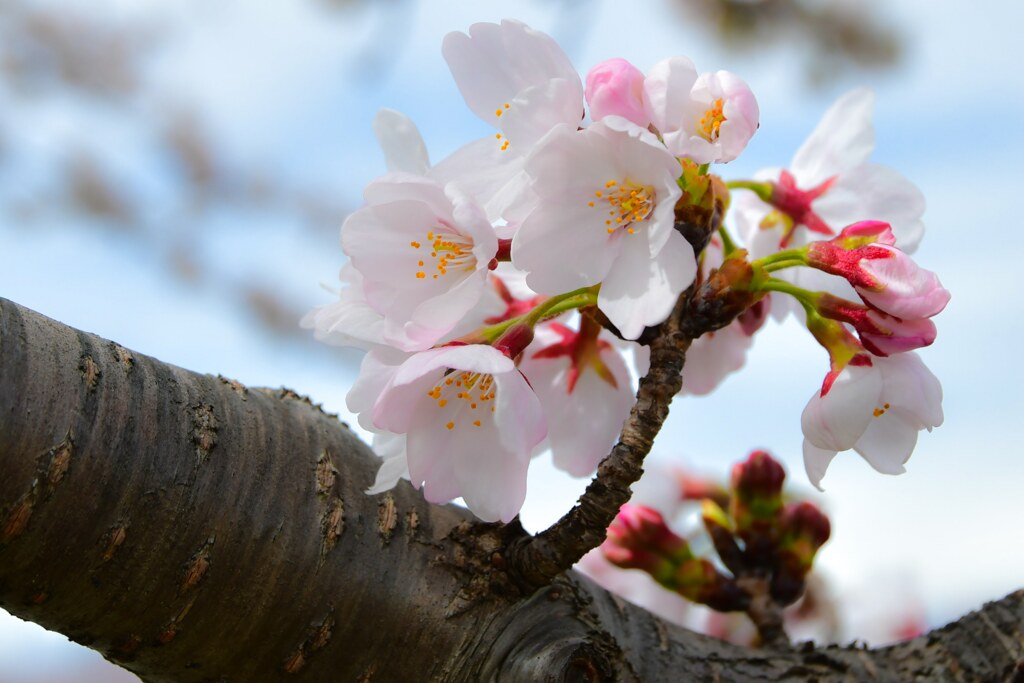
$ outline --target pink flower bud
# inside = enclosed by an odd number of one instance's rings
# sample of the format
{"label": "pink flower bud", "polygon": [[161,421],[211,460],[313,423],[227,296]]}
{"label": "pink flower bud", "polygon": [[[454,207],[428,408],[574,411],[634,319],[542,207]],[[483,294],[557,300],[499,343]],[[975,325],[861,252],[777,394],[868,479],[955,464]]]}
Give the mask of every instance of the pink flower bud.
{"label": "pink flower bud", "polygon": [[817,310],[824,317],[853,325],[865,349],[877,356],[883,356],[910,351],[930,345],[934,342],[936,335],[935,325],[928,319],[903,320],[823,292],[818,299]]}
{"label": "pink flower bud", "polygon": [[517,323],[504,332],[495,342],[494,347],[510,358],[514,359],[520,355],[533,340],[534,336],[533,328],[529,325]]}
{"label": "pink flower bud", "polygon": [[623,58],[613,58],[600,63],[591,69],[587,75],[585,96],[590,108],[591,118],[595,121],[610,115],[621,116],[646,129],[650,122],[644,111],[643,96],[644,74]]}
{"label": "pink flower bud", "polygon": [[688,543],[669,529],[660,513],[653,509],[641,505],[625,504],[609,527],[606,540],[602,545],[602,551],[610,561],[622,567],[643,569],[654,575],[665,568],[664,564],[674,565],[692,557]]}
{"label": "pink flower bud", "polygon": [[878,234],[884,241],[864,242],[870,231],[886,225],[872,222],[867,225],[859,223],[846,227],[836,239],[825,242],[814,242],[808,246],[807,261],[809,266],[847,279],[864,301],[875,309],[904,320],[929,318],[941,312],[951,296],[941,285],[936,274],[921,268],[906,254],[892,245],[892,231],[882,229]]}

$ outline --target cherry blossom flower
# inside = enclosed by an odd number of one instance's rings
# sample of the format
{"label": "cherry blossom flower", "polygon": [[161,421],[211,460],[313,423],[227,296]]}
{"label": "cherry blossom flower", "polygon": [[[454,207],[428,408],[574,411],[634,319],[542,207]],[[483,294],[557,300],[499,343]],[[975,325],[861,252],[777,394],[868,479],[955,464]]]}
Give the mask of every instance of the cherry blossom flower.
{"label": "cherry blossom flower", "polygon": [[900,249],[909,253],[915,249],[923,234],[924,199],[919,190],[900,174],[886,167],[867,162],[874,147],[874,133],[871,121],[874,99],[872,91],[861,89],[845,94],[831,106],[815,129],[795,154],[788,170],[766,170],[757,174],[758,179],[772,181],[771,204],[751,192],[738,193],[733,204],[733,211],[740,233],[753,256],[762,257],[785,247],[807,244],[807,232],[831,235],[840,227],[866,219],[876,219],[890,223]]}
{"label": "cherry blossom flower", "polygon": [[678,157],[686,157],[700,164],[731,161],[741,153],[758,128],[759,110],[755,97],[745,82],[730,72],[722,71],[698,75],[693,63],[685,57],[675,57],[657,63],[646,77],[644,85],[647,114],[662,137],[667,148]]}
{"label": "cherry blossom flower", "polygon": [[826,394],[816,393],[805,408],[802,417],[804,463],[810,480],[818,489],[830,462],[838,452],[853,449],[877,471],[887,474],[899,474],[905,471],[904,465],[913,451],[920,430],[940,426],[943,421],[941,385],[916,354],[911,352],[899,354],[886,358],[873,358],[870,365],[848,365],[839,375]]}
{"label": "cherry blossom flower", "polygon": [[534,343],[525,352],[519,367],[537,394],[548,420],[548,441],[555,466],[573,476],[580,477],[592,474],[614,444],[633,404],[634,392],[627,367],[622,356],[610,342],[598,335],[601,327],[584,317],[577,332],[560,323],[554,322],[538,328]]}
{"label": "cherry blossom flower", "polygon": [[557,294],[601,283],[598,305],[627,340],[637,338],[646,326],[659,323],[667,316],[680,293],[692,282],[697,268],[692,248],[674,228],[674,205],[682,192],[676,182],[681,165],[649,132],[621,118],[609,116],[580,132],[566,125],[553,130],[526,160],[525,166],[536,201],[512,241],[513,265],[527,272],[526,284],[539,293]]}
{"label": "cherry blossom flower", "polygon": [[487,273],[498,247],[497,237],[482,210],[453,184],[442,187],[429,179],[407,174],[391,174],[369,184],[364,192],[368,205],[349,216],[342,227],[342,247],[362,276],[366,302],[386,320],[383,336],[388,343],[409,351],[428,348],[454,329],[480,300],[487,283]]}
{"label": "cherry blossom flower", "polygon": [[644,128],[650,124],[650,119],[645,111],[644,102],[644,74],[625,59],[615,58],[600,63],[589,71],[586,78],[586,100],[589,106],[591,119],[595,121],[610,115],[620,116]]}
{"label": "cherry blossom flower", "polygon": [[517,514],[525,498],[527,470],[534,447],[544,439],[547,428],[539,400],[509,357],[488,345],[452,345],[413,354],[395,370],[372,407],[373,428],[406,435],[406,451],[410,480],[430,503],[444,503],[461,496],[472,511],[484,521],[509,521]]}

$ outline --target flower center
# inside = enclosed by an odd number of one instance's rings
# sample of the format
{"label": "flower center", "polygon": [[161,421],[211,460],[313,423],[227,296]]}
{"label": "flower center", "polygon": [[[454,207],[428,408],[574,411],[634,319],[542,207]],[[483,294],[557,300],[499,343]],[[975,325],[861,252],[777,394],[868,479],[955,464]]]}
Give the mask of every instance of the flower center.
{"label": "flower center", "polygon": [[726,119],[723,113],[723,99],[719,98],[713,102],[712,108],[707,109],[699,122],[699,134],[705,139],[710,142],[714,142],[718,139],[721,125]]}
{"label": "flower center", "polygon": [[[647,219],[653,209],[655,196],[654,189],[649,186],[642,186],[627,180],[621,182],[610,180],[604,184],[604,190],[597,190],[594,194],[596,200],[602,200],[607,203],[609,217],[605,221],[609,235],[614,233],[616,228],[625,228],[628,234],[634,234],[635,230],[630,224]],[[596,207],[596,201],[589,201],[587,206]]]}
{"label": "flower center", "polygon": [[496,396],[496,386],[492,375],[465,371],[452,370],[426,394],[436,402],[438,409],[446,409],[451,404],[451,409],[444,411],[448,420],[445,425],[448,430],[453,430],[460,412],[459,408],[468,406],[474,427],[480,427],[482,423],[479,415],[472,411],[484,410],[490,402],[490,413],[495,412],[494,400]]}
{"label": "flower center", "polygon": [[[423,250],[419,255],[423,257],[417,261],[417,269],[414,276],[418,279],[426,279],[429,271],[437,271],[431,273],[431,279],[436,280],[447,274],[451,268],[457,271],[472,271],[476,269],[476,259],[472,251],[473,245],[472,241],[459,233],[446,231],[442,232],[439,227],[427,232],[425,242],[414,240],[409,243],[414,250]],[[426,252],[427,247],[430,251]]]}

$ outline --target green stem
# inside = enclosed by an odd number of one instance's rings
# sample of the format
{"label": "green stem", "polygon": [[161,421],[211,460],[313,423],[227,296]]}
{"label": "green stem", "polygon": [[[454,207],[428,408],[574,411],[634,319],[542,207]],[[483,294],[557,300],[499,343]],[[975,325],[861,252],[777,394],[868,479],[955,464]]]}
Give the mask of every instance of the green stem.
{"label": "green stem", "polygon": [[710,167],[710,163],[701,164],[698,168],[698,175],[707,175]]}
{"label": "green stem", "polygon": [[596,302],[597,294],[597,287],[585,287],[567,293],[551,297],[540,304],[522,318],[521,322],[532,327],[543,320],[566,311]]}
{"label": "green stem", "polygon": [[528,313],[481,329],[479,335],[489,343],[493,343],[512,326],[518,324],[526,324],[532,327],[539,323],[568,311],[596,304],[599,286],[582,288],[546,299]]}
{"label": "green stem", "polygon": [[723,256],[727,257],[738,248],[736,244],[723,225],[721,225],[718,230],[723,246]]}
{"label": "green stem", "polygon": [[785,250],[756,260],[751,265],[755,267],[762,267],[770,271],[778,269],[775,266],[781,263],[785,263],[784,267],[789,267],[797,265],[807,265],[806,260],[807,247]]}
{"label": "green stem", "polygon": [[735,181],[730,181],[726,183],[727,188],[732,189],[746,189],[754,192],[761,199],[767,203],[771,203],[773,190],[771,182],[762,182],[754,181],[739,180]]}
{"label": "green stem", "polygon": [[775,291],[791,295],[807,308],[815,308],[814,304],[817,297],[816,293],[806,290],[786,281],[775,278],[770,278],[759,283],[757,289],[763,291]]}
{"label": "green stem", "polygon": [[807,265],[805,261],[798,259],[785,259],[763,266],[765,272],[773,272],[787,268],[796,267]]}

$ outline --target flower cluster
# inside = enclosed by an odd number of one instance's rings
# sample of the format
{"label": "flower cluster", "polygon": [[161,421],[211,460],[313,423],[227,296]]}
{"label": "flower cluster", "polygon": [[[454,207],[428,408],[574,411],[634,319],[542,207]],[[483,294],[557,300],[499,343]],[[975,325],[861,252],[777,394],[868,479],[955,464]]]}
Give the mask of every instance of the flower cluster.
{"label": "flower cluster", "polygon": [[[645,73],[620,58],[592,67],[584,81],[553,39],[513,20],[448,34],[441,49],[465,103],[495,131],[433,165],[415,125],[398,111],[382,110],[373,123],[389,172],[364,188],[365,205],[345,220],[340,243],[348,261],[340,274],[343,286],[335,302],[314,310],[302,320],[322,340],[368,351],[347,403],[364,428],[376,434],[374,445],[384,461],[371,492],[386,490],[404,477],[438,504],[461,497],[480,519],[510,521],[526,499],[526,471],[534,455],[550,450],[555,465],[575,476],[591,475],[614,442],[632,406],[634,387],[626,357],[633,356],[643,373],[645,358],[635,340],[665,320],[685,291],[749,252],[737,248],[724,226],[706,249],[685,235],[686,216],[715,196],[726,206],[725,185],[708,168],[737,158],[758,128],[758,105],[748,85],[728,71],[699,73],[687,57],[667,58]],[[825,246],[801,242],[801,228],[832,235],[833,215],[817,205],[828,193],[868,191],[877,178],[850,161],[820,183],[812,151],[799,154],[801,169],[774,181],[739,181],[770,210],[750,237],[749,307],[695,344],[685,383],[691,393],[706,393],[743,362],[743,355],[768,312],[767,292],[789,289],[827,329],[818,339],[839,335],[850,352],[833,350],[833,394],[848,382],[844,375],[886,366],[868,360],[902,353],[935,338],[927,318],[938,311],[909,305],[902,284],[911,274],[902,255],[885,265],[877,248],[901,254],[883,230],[869,240],[860,228],[849,228]],[[845,281],[863,297],[863,306],[810,293],[771,272],[796,265]],[[816,449],[860,447],[860,441],[812,439]],[[783,234],[761,253],[753,245],[781,225]],[[756,207],[743,205],[741,230]],[[897,217],[884,211],[857,220]],[[892,414],[908,414],[901,404],[893,403]],[[805,431],[816,419],[805,412]]]}

